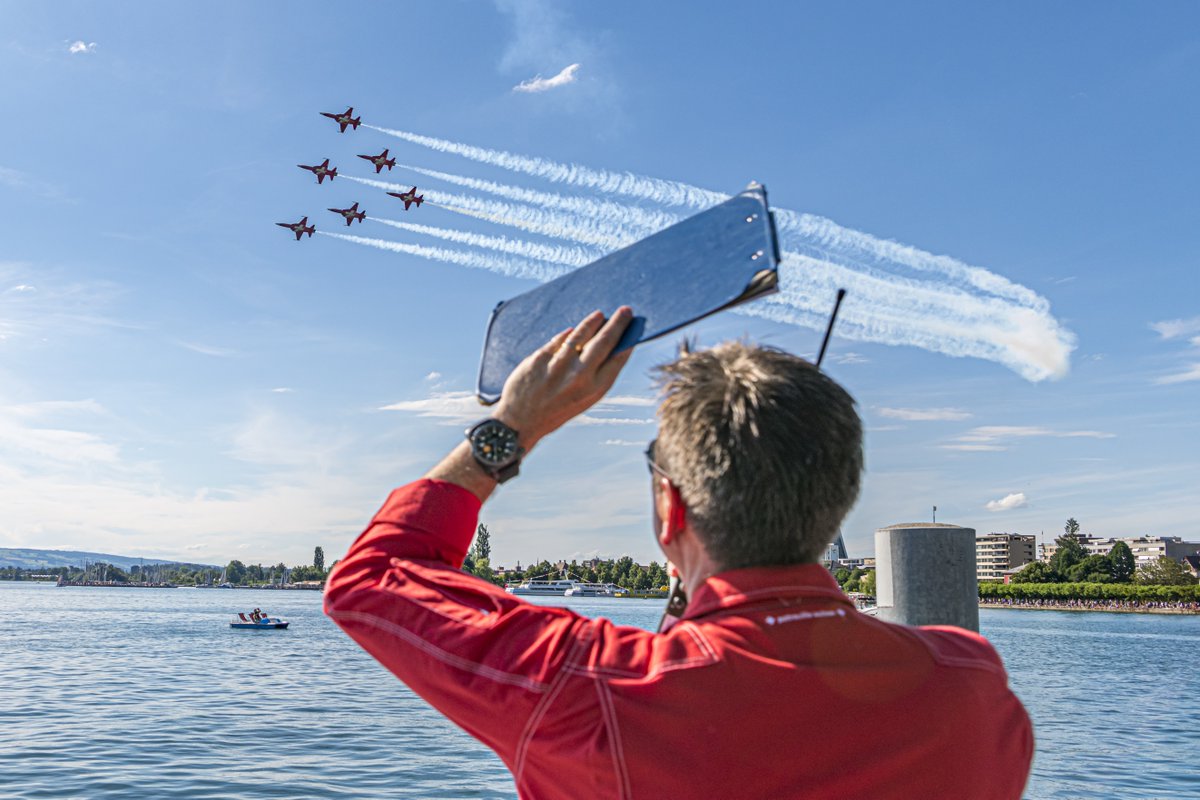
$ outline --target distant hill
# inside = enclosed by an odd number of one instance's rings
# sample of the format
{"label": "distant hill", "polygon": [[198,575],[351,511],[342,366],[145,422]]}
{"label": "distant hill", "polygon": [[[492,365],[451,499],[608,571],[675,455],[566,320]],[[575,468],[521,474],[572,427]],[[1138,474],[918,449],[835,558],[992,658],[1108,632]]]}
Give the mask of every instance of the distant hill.
{"label": "distant hill", "polygon": [[156,565],[183,564],[195,568],[221,568],[217,565],[201,564],[158,559],[132,557],[92,552],[19,548],[0,548],[0,567],[17,567],[23,569],[29,569],[63,567],[83,567],[85,562],[90,563],[104,562],[126,570],[135,565]]}

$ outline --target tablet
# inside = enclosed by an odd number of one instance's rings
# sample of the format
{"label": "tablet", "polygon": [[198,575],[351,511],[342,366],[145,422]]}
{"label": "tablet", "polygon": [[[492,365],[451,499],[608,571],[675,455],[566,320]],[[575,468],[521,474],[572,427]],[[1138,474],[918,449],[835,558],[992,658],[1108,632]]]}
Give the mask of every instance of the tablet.
{"label": "tablet", "polygon": [[635,316],[616,348],[617,352],[675,331],[699,319],[777,290],[779,251],[773,216],[769,209],[765,187],[752,183],[746,190],[728,200],[624,248],[496,306],[488,322],[476,392],[482,404],[498,402],[506,379],[520,362],[562,330],[571,327],[597,308],[609,315],[622,305],[630,305]]}

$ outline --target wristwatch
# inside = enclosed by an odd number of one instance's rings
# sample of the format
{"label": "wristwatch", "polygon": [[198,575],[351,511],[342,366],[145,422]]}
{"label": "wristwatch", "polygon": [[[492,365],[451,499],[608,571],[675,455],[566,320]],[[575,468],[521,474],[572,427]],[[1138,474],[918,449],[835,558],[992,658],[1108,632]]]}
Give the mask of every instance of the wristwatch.
{"label": "wristwatch", "polygon": [[525,452],[524,448],[519,445],[519,433],[509,426],[493,417],[481,421],[466,431],[466,435],[471,447],[472,455],[485,473],[501,484],[518,475],[521,460]]}

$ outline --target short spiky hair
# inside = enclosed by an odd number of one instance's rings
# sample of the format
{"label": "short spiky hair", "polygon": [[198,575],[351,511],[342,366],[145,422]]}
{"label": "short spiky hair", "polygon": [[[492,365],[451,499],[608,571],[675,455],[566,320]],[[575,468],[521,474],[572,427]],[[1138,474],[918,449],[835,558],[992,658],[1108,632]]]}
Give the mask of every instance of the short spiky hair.
{"label": "short spiky hair", "polygon": [[655,460],[673,479],[688,510],[689,518],[714,559],[725,569],[815,562],[836,537],[839,527],[858,495],[863,464],[861,423],[849,393],[809,362],[778,349],[741,342],[727,342],[713,348],[693,352],[685,342],[676,361],[655,368],[663,397],[658,413],[660,423]]}

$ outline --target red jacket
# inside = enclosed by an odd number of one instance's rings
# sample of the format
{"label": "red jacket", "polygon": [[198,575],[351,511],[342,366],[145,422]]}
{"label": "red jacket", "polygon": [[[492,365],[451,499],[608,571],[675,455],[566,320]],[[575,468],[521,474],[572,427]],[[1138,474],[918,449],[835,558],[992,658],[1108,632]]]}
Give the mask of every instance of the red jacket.
{"label": "red jacket", "polygon": [[712,577],[694,594],[683,620],[663,635],[582,617],[570,610],[533,605],[458,570],[474,533],[480,504],[475,495],[453,484],[424,480],[396,490],[328,579],[325,613],[418,694],[501,756],[523,798],[913,798],[1019,798],[1031,764],[1033,740],[1029,718],[1009,688],[1000,658],[984,638],[957,628],[914,628],[885,623],[857,612],[825,569],[818,565],[734,570]]}

